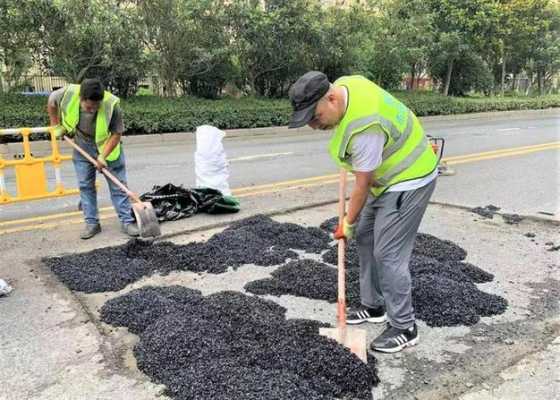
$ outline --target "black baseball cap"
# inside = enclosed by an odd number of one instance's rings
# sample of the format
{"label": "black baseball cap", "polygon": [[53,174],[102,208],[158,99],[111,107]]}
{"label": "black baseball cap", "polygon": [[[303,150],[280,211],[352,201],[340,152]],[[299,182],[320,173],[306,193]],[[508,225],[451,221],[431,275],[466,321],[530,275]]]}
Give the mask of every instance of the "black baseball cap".
{"label": "black baseball cap", "polygon": [[288,126],[290,128],[296,128],[304,126],[313,119],[316,107],[319,100],[328,92],[330,85],[328,78],[324,73],[317,71],[309,71],[299,78],[291,87],[289,91],[289,95],[293,109],[293,113]]}

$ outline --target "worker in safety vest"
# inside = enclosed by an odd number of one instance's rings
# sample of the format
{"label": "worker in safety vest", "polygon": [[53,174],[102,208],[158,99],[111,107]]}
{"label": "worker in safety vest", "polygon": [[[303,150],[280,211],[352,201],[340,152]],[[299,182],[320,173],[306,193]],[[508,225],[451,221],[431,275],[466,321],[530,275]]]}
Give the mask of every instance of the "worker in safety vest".
{"label": "worker in safety vest", "polygon": [[288,126],[295,128],[307,125],[314,129],[334,130],[329,145],[330,155],[339,166],[355,174],[355,182],[344,221],[339,221],[334,238],[356,239],[359,253],[361,307],[348,313],[347,324],[380,323],[388,321],[386,329],[370,344],[373,350],[392,353],[419,342],[412,301],[409,262],[418,228],[436,184],[437,172],[437,159],[417,118],[408,108],[386,91],[362,76],[343,76],[331,84],[325,74],[312,70],[299,78],[291,87],[289,94],[294,112]]}
{"label": "worker in safety vest", "polygon": [[[73,153],[73,161],[79,184],[81,205],[85,219],[85,228],[80,237],[84,239],[88,239],[101,232],[98,213],[96,185],[95,186],[96,171],[106,167],[122,182],[126,185],[126,175],[125,158],[120,141],[124,128],[120,99],[104,89],[103,84],[97,79],[86,79],[79,85],[75,84],[53,91],[49,97],[47,107],[51,126],[55,126],[55,131],[58,137],[64,135],[75,136],[76,143],[97,161],[97,167],[92,164],[75,149]],[[139,235],[139,231],[131,212],[131,204],[126,194],[107,178],[110,191],[111,199],[121,223],[121,231],[132,237]]]}

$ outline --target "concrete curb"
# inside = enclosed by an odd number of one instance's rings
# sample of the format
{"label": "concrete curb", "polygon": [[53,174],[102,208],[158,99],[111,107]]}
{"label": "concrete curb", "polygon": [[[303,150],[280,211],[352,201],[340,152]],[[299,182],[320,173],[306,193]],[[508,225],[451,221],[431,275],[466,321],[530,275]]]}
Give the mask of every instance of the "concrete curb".
{"label": "concrete curb", "polygon": [[[552,224],[550,225],[560,226],[560,219],[555,219],[557,218],[531,214],[527,215],[525,214],[518,214],[521,218],[540,223]],[[468,211],[472,210],[475,206],[471,206],[461,205],[443,202],[434,201],[430,201],[429,204],[458,209]],[[509,214],[513,214],[515,213],[501,212],[496,212],[496,215]]]}
{"label": "concrete curb", "polygon": [[474,119],[488,119],[497,117],[501,117],[508,120],[515,119],[520,119],[528,116],[551,115],[557,114],[560,119],[560,108],[546,108],[548,109],[524,110],[498,111],[473,113],[446,115],[440,115],[420,117],[419,119],[424,122],[439,121],[448,121]]}
{"label": "concrete curb", "polygon": [[[243,215],[240,217],[217,222],[215,223],[200,225],[190,229],[180,229],[174,232],[164,234],[152,241],[159,241],[187,234],[189,234],[225,227],[238,220],[252,216],[253,214]],[[270,217],[274,216],[284,215],[299,211],[322,206],[333,204],[339,200],[325,200],[327,201],[315,202],[302,206],[288,207],[266,212],[258,213]]]}
{"label": "concrete curb", "polygon": [[[430,116],[419,118],[423,123],[430,122],[456,121],[474,119],[489,119],[498,117],[506,120],[519,119],[528,116],[557,115],[560,120],[560,108],[548,108],[550,109],[530,110],[521,110],[493,112]],[[310,134],[327,135],[331,132],[319,131],[315,131],[307,126],[290,130],[287,126],[274,126],[259,128],[223,130],[227,133],[225,139],[244,137],[251,137],[273,135],[280,135],[284,136],[304,134]],[[185,140],[185,134],[190,136],[195,132],[177,132],[173,133],[166,133],[147,135],[132,135],[123,137],[123,143],[134,144],[144,144],[164,142],[172,142]]]}
{"label": "concrete curb", "polygon": [[[529,116],[546,116],[557,115],[560,122],[560,108],[548,108],[550,109],[530,110],[522,110],[476,113],[464,114],[429,116],[419,118],[423,123],[468,120],[476,120],[496,118],[509,120],[516,119],[520,119]],[[304,127],[295,129],[288,129],[287,126],[275,126],[268,127],[245,129],[237,129],[225,130],[226,134],[225,140],[233,139],[275,135],[288,136],[306,134],[329,135],[330,131],[315,131],[308,127]],[[190,141],[194,142],[194,132],[174,132],[172,133],[164,133],[140,135],[127,135],[123,136],[122,141],[126,146],[143,145]],[[22,152],[21,144],[17,143],[9,143],[0,146],[0,155],[16,154]],[[33,151],[40,152],[48,152],[50,147],[49,142],[45,141],[34,141],[32,144]],[[65,150],[69,150],[68,146],[64,145],[60,147]]]}
{"label": "concrete curb", "polygon": [[[230,219],[210,224],[205,224],[189,229],[180,229],[174,232],[167,233],[153,240],[158,241],[169,239],[175,237],[198,232],[225,227],[232,223],[234,221],[247,217],[247,215],[241,216],[243,217]],[[267,212],[263,212],[262,214],[271,217],[280,215],[284,215],[303,210],[329,205],[336,204],[339,199],[332,199],[319,202],[310,203],[303,206],[289,207],[279,209]],[[526,215],[518,214],[521,218],[538,223],[550,224],[556,226],[560,226],[560,220],[552,218],[543,217],[535,215]],[[430,201],[429,204],[432,205],[457,209],[465,211],[470,211],[473,207],[449,203],[434,201]],[[495,213],[498,215],[507,214],[509,213]]]}

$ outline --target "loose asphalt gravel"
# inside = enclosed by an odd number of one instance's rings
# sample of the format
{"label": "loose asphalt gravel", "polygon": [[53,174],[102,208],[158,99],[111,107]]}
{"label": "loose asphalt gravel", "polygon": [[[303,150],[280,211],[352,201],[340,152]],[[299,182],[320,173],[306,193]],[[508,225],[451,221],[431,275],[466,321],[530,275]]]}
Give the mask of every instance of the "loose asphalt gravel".
{"label": "loose asphalt gravel", "polygon": [[[450,241],[440,239],[428,234],[418,234],[410,264],[412,283],[412,294],[416,317],[423,320],[430,326],[472,325],[478,322],[482,316],[490,316],[503,313],[507,307],[507,301],[501,297],[480,291],[475,284],[493,281],[493,275],[469,263],[463,261],[467,254],[465,250]],[[336,269],[326,264],[310,260],[300,260],[288,263],[272,273],[272,277],[251,282],[244,286],[248,292],[261,295],[269,294],[278,296],[288,294],[329,301],[333,303],[337,301],[337,276]],[[359,286],[359,262],[356,241],[350,240],[346,250],[346,294],[348,306],[360,307]],[[337,263],[337,245],[322,255],[324,261],[333,265]],[[323,229],[332,230],[336,225],[337,218],[332,218],[320,224]]]}
{"label": "loose asphalt gravel", "polygon": [[[378,383],[374,358],[370,354],[367,365],[335,342],[318,334],[318,328],[325,324],[309,320],[286,320],[284,308],[274,302],[236,292],[220,292],[205,297],[199,291],[180,286],[160,287],[146,286],[110,300],[100,310],[101,319],[108,324],[125,327],[140,337],[134,351],[139,369],[167,387],[167,394],[178,399],[214,400],[239,399],[370,399],[372,387]],[[180,245],[167,242],[153,244],[135,239],[121,246],[95,250],[87,253],[48,258],[43,260],[70,289],[88,293],[119,290],[147,275],[180,271],[219,273],[248,264],[264,266],[281,265],[268,279],[249,282],[245,289],[255,294],[288,294],[336,302],[336,273],[335,264],[337,252],[328,233],[336,227],[336,217],[325,221],[320,228],[306,228],[292,223],[280,223],[264,216],[255,216],[234,223],[205,242]],[[492,275],[465,261],[466,253],[459,245],[425,234],[418,234],[410,266],[413,284],[413,298],[416,315],[430,326],[473,325],[482,317],[501,313],[508,307],[505,299],[479,290],[475,284],[493,280]],[[359,267],[356,244],[350,240],[347,251],[347,297],[350,305],[359,306]],[[321,255],[324,262],[310,259],[309,254]],[[292,250],[303,250],[306,254],[299,255]]]}
{"label": "loose asphalt gravel", "polygon": [[291,400],[370,399],[372,387],[378,383],[374,357],[369,357],[367,365],[334,341],[318,334],[319,327],[327,325],[315,321],[296,319],[285,320],[285,309],[274,302],[236,292],[220,292],[204,297],[197,291],[178,286],[163,287],[144,287],[108,301],[101,309],[101,320],[112,325],[128,327],[130,331],[139,334],[140,339],[134,350],[139,369],[156,381],[166,386],[168,395],[178,399],[206,400],[263,399]]}
{"label": "loose asphalt gravel", "polygon": [[328,247],[330,240],[328,233],[316,227],[306,228],[296,224],[275,222],[267,216],[257,215],[231,224],[226,230],[212,236],[207,242],[200,243],[195,242],[184,245],[178,245],[168,242],[154,244],[140,240],[132,240],[120,246],[97,249],[90,252],[43,259],[60,280],[73,290],[89,293],[119,290],[143,277],[157,273],[166,274],[172,271],[184,271],[222,273],[231,267],[236,268],[245,264],[255,264],[261,266],[269,266],[282,264],[290,259],[298,259],[297,253],[290,249],[303,250],[312,253],[319,253]]}
{"label": "loose asphalt gravel", "polygon": [[[502,208],[492,205],[488,205],[484,207],[475,207],[470,211],[481,216],[489,219],[493,219],[494,215],[498,214],[498,211]],[[501,215],[505,223],[512,225],[516,225],[524,219],[521,215],[515,214],[502,213]]]}

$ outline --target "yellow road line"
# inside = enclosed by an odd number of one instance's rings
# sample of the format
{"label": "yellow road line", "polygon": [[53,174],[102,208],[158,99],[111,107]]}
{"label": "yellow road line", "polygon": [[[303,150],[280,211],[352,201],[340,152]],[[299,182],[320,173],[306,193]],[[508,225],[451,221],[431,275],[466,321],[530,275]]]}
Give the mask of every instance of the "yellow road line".
{"label": "yellow road line", "polygon": [[[19,227],[1,230],[0,231],[0,235],[35,230],[42,230],[59,227],[63,224],[65,225],[70,224],[70,225],[81,224],[83,223],[83,217],[78,218],[68,219],[63,221],[52,223],[43,224],[27,225]],[[116,215],[114,212],[110,214],[105,214],[99,215],[99,220],[103,220],[116,217]]]}
{"label": "yellow road line", "polygon": [[[321,181],[291,186],[282,189],[282,191],[292,190],[304,188],[324,185],[338,182],[338,178],[334,179],[326,179]],[[279,191],[277,190],[264,190],[258,191],[250,192],[236,196],[240,198],[272,193]],[[334,175],[338,177],[338,174]],[[349,176],[349,182],[351,179]]]}
{"label": "yellow road line", "polygon": [[473,157],[453,160],[447,161],[447,164],[454,165],[472,162],[507,157],[519,155],[523,155],[542,151],[556,149],[560,149],[560,143],[555,145],[551,145],[547,147],[529,149],[518,151],[511,151],[506,153],[482,155],[477,157]]}
{"label": "yellow road line", "polygon": [[507,155],[510,153],[517,153],[523,151],[536,151],[545,150],[551,148],[556,148],[560,146],[560,142],[550,142],[550,143],[512,148],[503,149],[485,152],[471,154],[458,156],[445,157],[443,160],[448,162],[452,161],[456,161],[466,159],[472,159],[476,160],[480,157],[484,157],[492,155]]}
{"label": "yellow road line", "polygon": [[[321,181],[325,179],[330,179],[338,177],[338,174],[330,174],[332,175],[327,175],[293,180],[261,185],[245,187],[232,190],[232,194],[238,197],[246,197],[253,194],[260,194],[264,190],[274,188],[281,188],[287,186],[298,185],[313,182]],[[0,222],[0,227],[29,223],[52,220],[66,217],[81,216],[83,212],[79,211],[74,212],[70,212],[54,214],[51,215],[34,217],[23,219]],[[99,208],[100,213],[105,212],[109,212],[114,209],[111,207]],[[0,231],[1,234],[4,231]]]}
{"label": "yellow road line", "polygon": [[[240,188],[232,190],[232,194],[239,198],[262,195],[277,192],[324,185],[338,182],[338,174],[325,175],[307,178],[284,181],[268,184]],[[459,156],[446,157],[444,159],[449,165],[453,165],[484,160],[507,157],[560,148],[560,142],[552,142],[543,144],[504,149]],[[0,222],[0,227],[53,220],[61,218],[81,216],[80,218],[70,219],[62,221],[50,223],[41,223],[0,230],[0,235],[5,234],[35,230],[40,230],[54,228],[63,224],[75,224],[82,223],[81,212],[72,212],[62,213],[10,221]],[[116,217],[112,207],[100,208],[100,219],[106,219]]]}
{"label": "yellow road line", "polygon": [[[0,235],[35,230],[42,230],[54,228],[60,226],[63,222],[57,222],[53,223],[28,225],[9,229],[0,230]],[[282,191],[292,190],[316,186],[320,186],[332,183],[338,183],[338,178],[334,179],[326,179],[319,181],[307,183],[297,184],[282,189]],[[255,196],[277,192],[279,190],[257,190],[255,191],[249,192],[238,195],[235,197],[241,198],[246,197]],[[64,220],[63,224],[78,224],[83,223],[83,218],[76,218],[74,219]],[[116,213],[112,212],[109,214],[100,214],[99,219],[102,220],[116,217]],[[351,181],[353,177],[349,177],[349,181]],[[338,177],[338,173],[333,176]],[[107,208],[111,211],[112,211],[112,208]],[[67,213],[71,215],[76,213]],[[17,222],[16,220],[11,222]]]}
{"label": "yellow road line", "polygon": [[238,196],[242,193],[257,190],[261,190],[271,188],[275,188],[294,185],[311,182],[320,181],[326,179],[331,179],[338,176],[338,174],[328,174],[330,175],[325,175],[308,178],[284,181],[261,185],[255,186],[251,186],[242,188],[234,189],[231,194]]}
{"label": "yellow road line", "polygon": [[[23,219],[0,222],[0,227],[21,224],[31,222],[44,221],[66,217],[79,216],[83,215],[82,211],[76,211],[74,212],[69,212],[54,214],[44,216],[32,217]],[[104,207],[99,209],[100,214],[101,213],[113,210],[113,207]]]}

